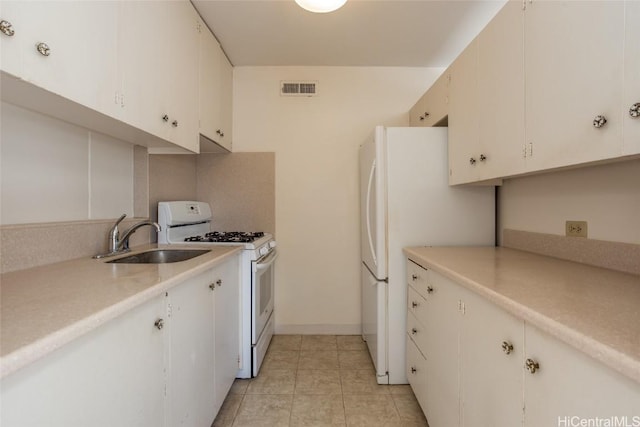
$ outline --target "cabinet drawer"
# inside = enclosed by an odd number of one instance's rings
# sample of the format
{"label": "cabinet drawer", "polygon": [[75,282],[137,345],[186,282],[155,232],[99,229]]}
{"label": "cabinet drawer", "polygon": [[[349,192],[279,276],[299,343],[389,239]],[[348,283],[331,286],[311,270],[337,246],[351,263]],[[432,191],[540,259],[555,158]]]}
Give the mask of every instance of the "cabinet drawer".
{"label": "cabinet drawer", "polygon": [[423,325],[427,325],[427,317],[428,313],[427,312],[428,308],[427,304],[427,300],[423,297],[411,286],[408,287],[407,303],[408,313],[413,314],[417,320],[419,322]]}
{"label": "cabinet drawer", "polygon": [[407,336],[406,353],[406,375],[416,397],[423,411],[426,406],[427,384],[427,378],[426,359],[420,352],[413,341]]}
{"label": "cabinet drawer", "polygon": [[428,355],[428,349],[427,330],[422,323],[417,320],[416,316],[411,313],[408,313],[407,320],[407,335],[412,339],[419,350],[423,355]]}
{"label": "cabinet drawer", "polygon": [[409,260],[407,262],[407,283],[411,286],[421,295],[426,298],[427,298],[432,291],[433,288],[430,284],[431,280],[431,271],[424,268]]}

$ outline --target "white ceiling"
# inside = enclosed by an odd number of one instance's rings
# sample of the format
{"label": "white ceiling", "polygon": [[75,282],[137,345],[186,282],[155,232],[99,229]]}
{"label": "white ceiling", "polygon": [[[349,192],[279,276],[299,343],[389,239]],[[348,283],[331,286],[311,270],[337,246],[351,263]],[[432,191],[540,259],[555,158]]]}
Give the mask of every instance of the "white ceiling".
{"label": "white ceiling", "polygon": [[446,67],[480,31],[502,6],[506,0],[348,0],[345,6],[332,13],[316,14],[303,10],[292,0],[191,0],[222,46],[234,66],[401,66]]}

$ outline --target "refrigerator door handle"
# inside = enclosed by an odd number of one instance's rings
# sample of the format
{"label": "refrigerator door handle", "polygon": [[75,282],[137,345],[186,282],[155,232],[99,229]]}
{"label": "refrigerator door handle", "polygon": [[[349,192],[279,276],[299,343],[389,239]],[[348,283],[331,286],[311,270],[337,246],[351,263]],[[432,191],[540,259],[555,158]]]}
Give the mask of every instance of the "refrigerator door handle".
{"label": "refrigerator door handle", "polygon": [[374,247],[373,242],[371,231],[371,223],[370,210],[371,194],[372,186],[375,175],[376,163],[375,158],[370,169],[367,191],[366,204],[366,216],[367,228],[368,240],[370,249],[374,264],[377,265],[377,258]]}

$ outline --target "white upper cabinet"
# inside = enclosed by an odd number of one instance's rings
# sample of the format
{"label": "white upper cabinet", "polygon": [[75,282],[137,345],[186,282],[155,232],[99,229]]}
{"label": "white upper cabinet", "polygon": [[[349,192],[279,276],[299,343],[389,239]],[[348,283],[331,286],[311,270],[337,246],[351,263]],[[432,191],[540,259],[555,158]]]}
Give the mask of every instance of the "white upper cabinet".
{"label": "white upper cabinet", "polygon": [[478,107],[475,112],[479,117],[478,138],[480,143],[476,154],[479,179],[488,179],[511,175],[522,169],[524,165],[522,153],[525,132],[524,103],[524,80],[523,37],[524,15],[520,1],[509,1],[478,36]]}
{"label": "white upper cabinet", "polygon": [[[198,126],[198,110],[199,16],[189,1],[2,1],[0,12],[4,30],[0,35],[1,70],[30,84],[28,91],[13,79],[5,80],[21,89],[12,90],[10,101],[31,109],[142,145],[172,147],[167,141],[176,145],[176,151],[184,152],[183,148],[196,153],[199,149]],[[62,96],[53,99],[51,93]]]}
{"label": "white upper cabinet", "polygon": [[0,34],[2,54],[2,70],[44,89],[96,110],[114,115],[119,108],[114,97],[119,84],[117,73],[117,36],[118,3],[109,1],[74,2],[56,1],[2,1],[0,18],[12,25],[13,35]]}
{"label": "white upper cabinet", "polygon": [[120,41],[120,66],[122,78],[123,120],[151,134],[194,152],[198,151],[197,113],[199,45],[198,16],[191,4],[186,0],[166,2],[121,2]]}
{"label": "white upper cabinet", "polygon": [[450,75],[447,69],[433,84],[418,101],[410,111],[410,126],[423,127],[428,127],[436,125],[444,119],[448,113],[448,92]]}
{"label": "white upper cabinet", "polygon": [[625,36],[624,79],[622,113],[624,117],[623,122],[623,155],[634,154],[640,153],[640,37],[638,37],[638,24],[640,21],[640,1],[629,0],[625,4],[626,9],[625,12],[626,21],[625,26]]}
{"label": "white upper cabinet", "polygon": [[[534,171],[611,158],[621,156],[622,128],[621,106],[622,102],[624,19],[624,3],[620,1],[568,1],[535,1],[527,3],[525,15],[526,125],[526,138],[530,150],[527,154],[526,171]],[[600,124],[593,122],[603,119]]]}
{"label": "white upper cabinet", "polygon": [[233,69],[217,41],[205,24],[201,22],[200,37],[200,68],[199,72],[200,86],[200,116],[200,134],[213,141],[230,151],[232,147],[231,116],[232,104],[232,77]]}

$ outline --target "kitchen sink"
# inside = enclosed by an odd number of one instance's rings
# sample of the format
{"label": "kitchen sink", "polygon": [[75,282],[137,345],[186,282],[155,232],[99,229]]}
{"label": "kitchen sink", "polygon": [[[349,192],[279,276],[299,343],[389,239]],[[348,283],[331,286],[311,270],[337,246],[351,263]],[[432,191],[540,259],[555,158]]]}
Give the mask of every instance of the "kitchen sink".
{"label": "kitchen sink", "polygon": [[211,251],[209,250],[194,250],[172,249],[163,249],[159,250],[153,250],[139,253],[108,261],[108,263],[146,264],[157,264],[178,262],[188,260]]}

